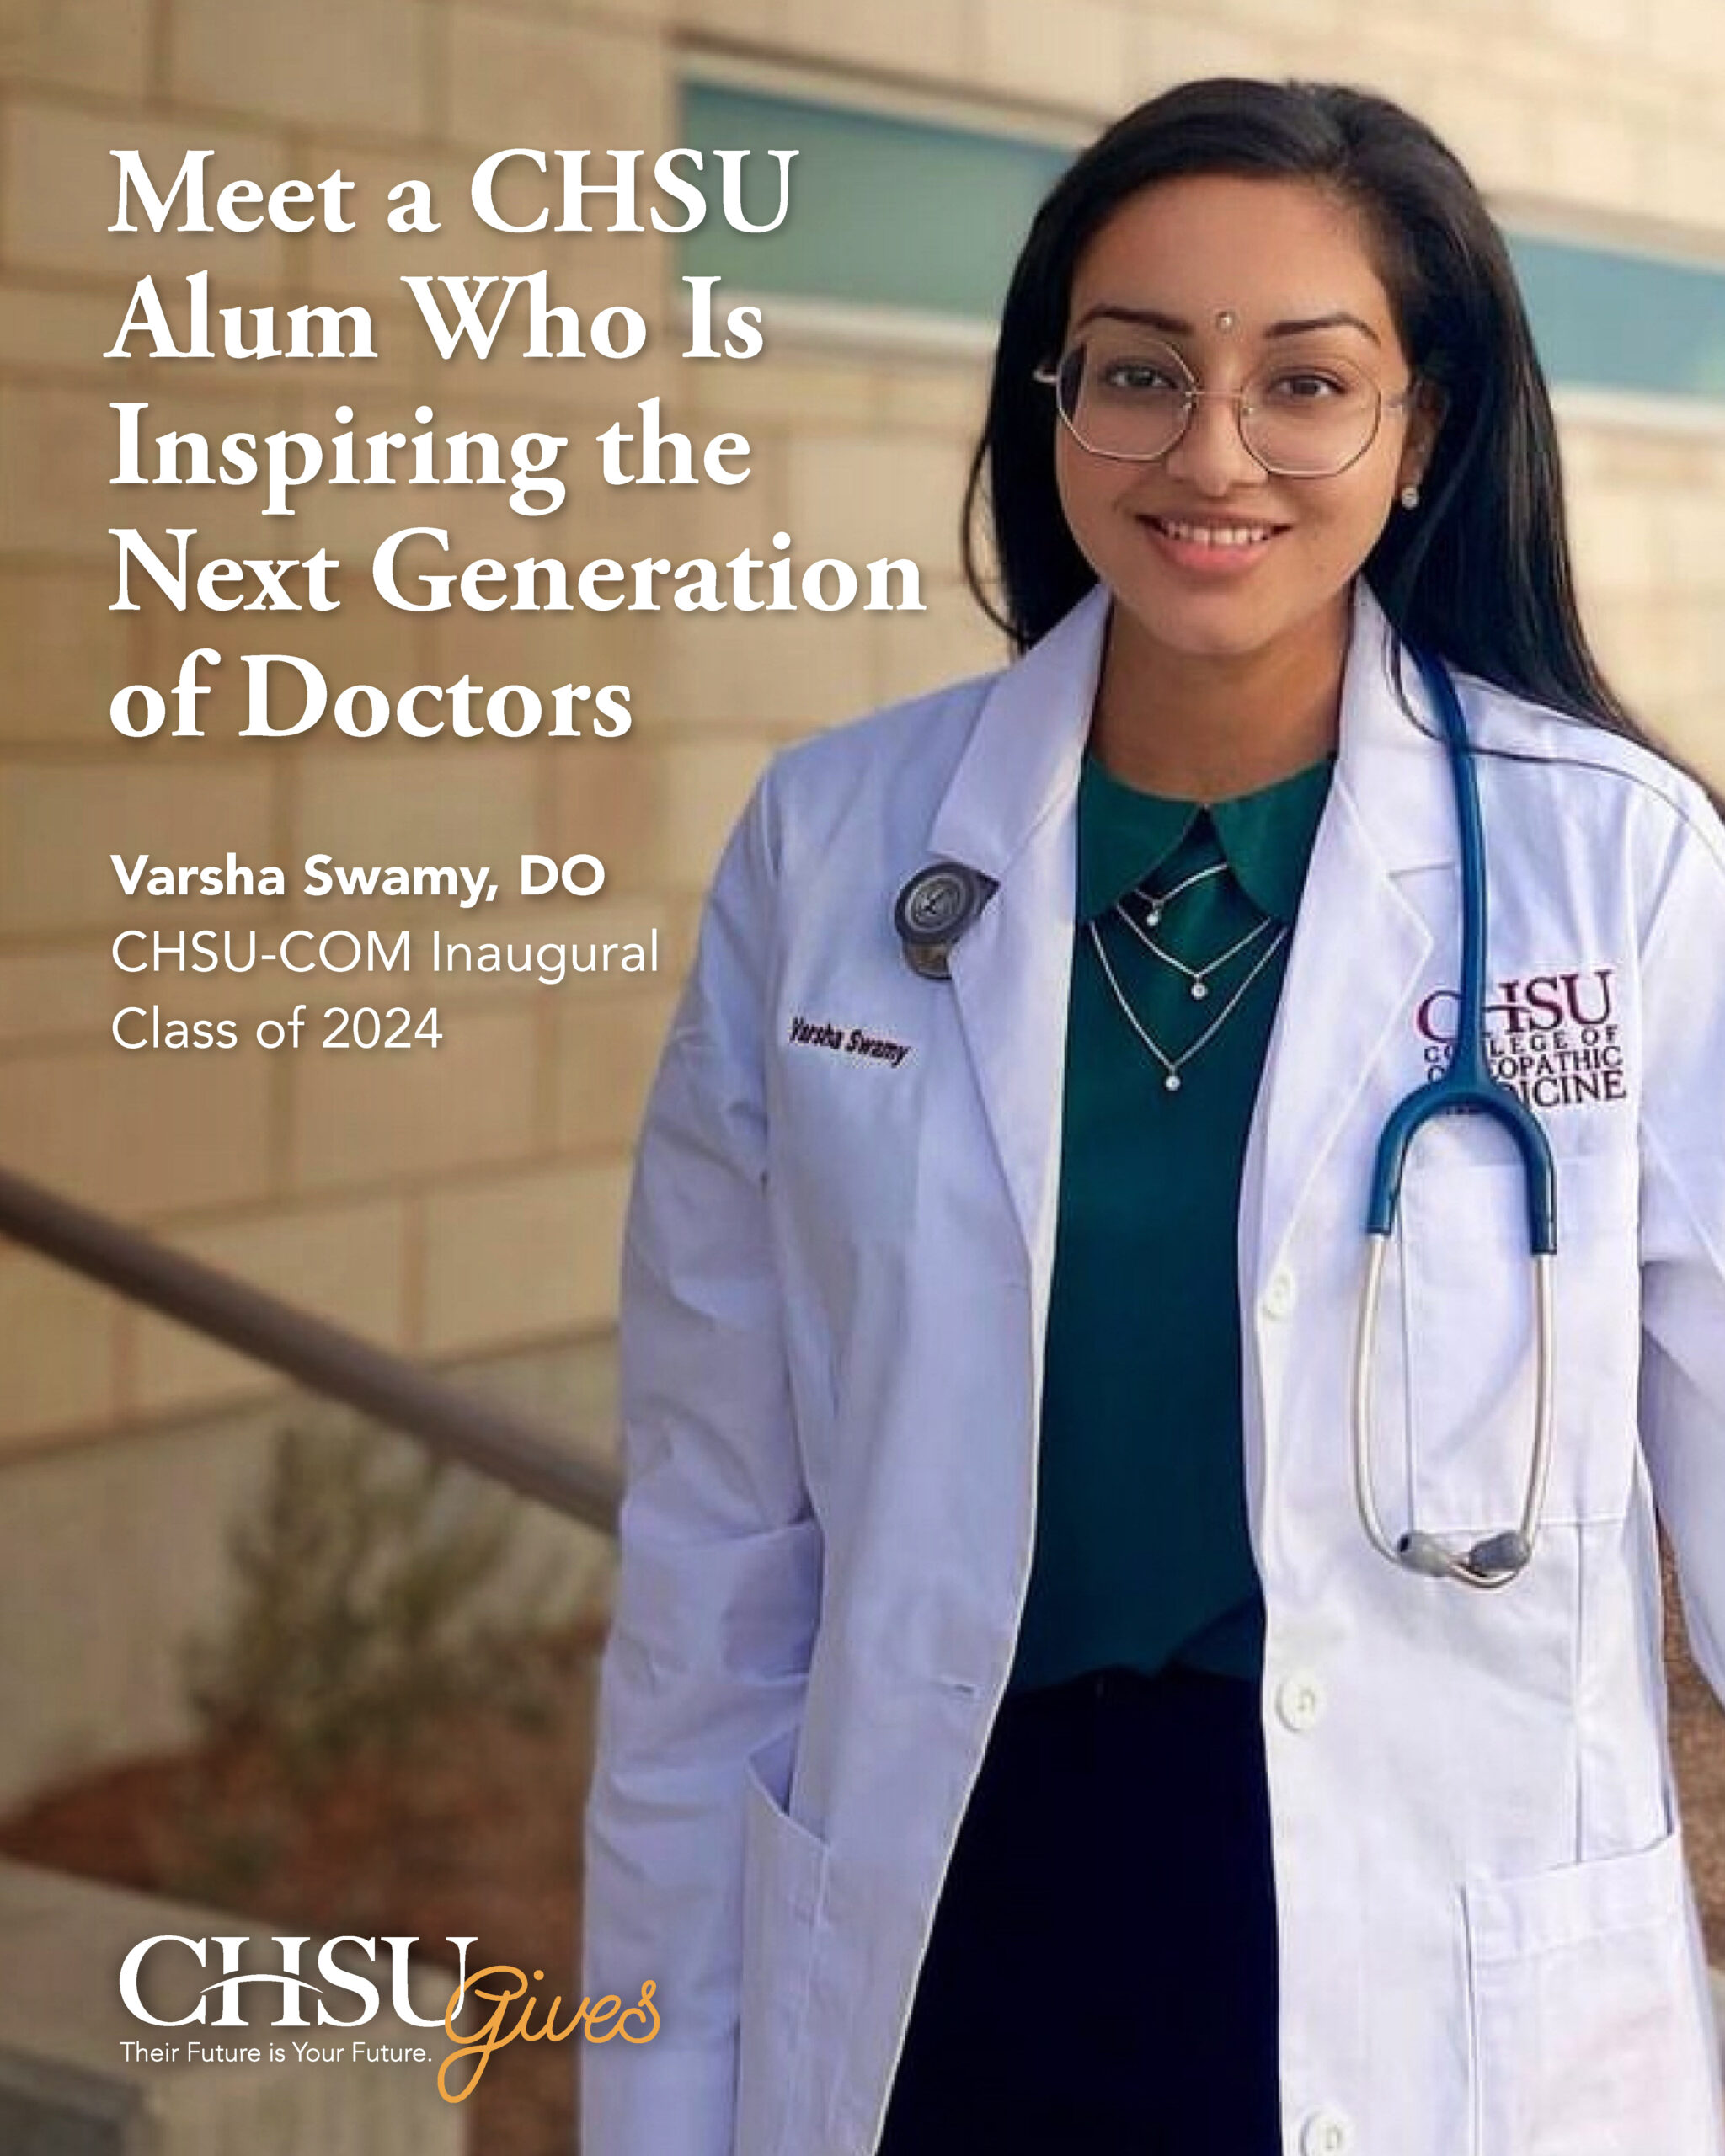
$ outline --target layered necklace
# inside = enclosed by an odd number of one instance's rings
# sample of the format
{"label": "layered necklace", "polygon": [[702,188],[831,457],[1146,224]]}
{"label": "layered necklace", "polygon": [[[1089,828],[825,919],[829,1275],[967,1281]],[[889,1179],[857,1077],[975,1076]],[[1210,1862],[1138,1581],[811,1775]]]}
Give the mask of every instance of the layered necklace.
{"label": "layered necklace", "polygon": [[1171,1093],[1181,1090],[1183,1067],[1218,1034],[1286,938],[1288,927],[1267,915],[1221,952],[1200,965],[1190,963],[1167,948],[1151,931],[1160,926],[1168,907],[1191,889],[1227,872],[1227,862],[1220,861],[1197,870],[1160,894],[1141,886],[1128,896],[1138,899],[1142,915],[1135,915],[1125,898],[1116,901],[1111,910],[1151,957],[1185,981],[1189,999],[1203,1002],[1211,995],[1210,977],[1256,944],[1263,945],[1242,979],[1204,1030],[1178,1054],[1170,1054],[1154,1038],[1129,1001],[1107,953],[1097,920],[1087,923],[1088,935],[1104,979],[1126,1023],[1162,1070],[1163,1088]]}

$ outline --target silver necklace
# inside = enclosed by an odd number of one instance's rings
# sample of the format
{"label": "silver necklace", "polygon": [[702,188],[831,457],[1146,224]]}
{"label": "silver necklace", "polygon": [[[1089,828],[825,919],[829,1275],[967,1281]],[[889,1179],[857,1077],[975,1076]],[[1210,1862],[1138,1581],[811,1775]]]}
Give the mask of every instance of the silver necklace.
{"label": "silver necklace", "polygon": [[1144,894],[1146,904],[1146,920],[1150,927],[1158,926],[1166,906],[1175,898],[1198,883],[1226,872],[1229,863],[1220,861],[1197,870],[1162,894],[1154,894],[1146,891]]}
{"label": "silver necklace", "polygon": [[1181,1089],[1180,1069],[1215,1036],[1287,936],[1287,925],[1282,923],[1231,996],[1203,1033],[1178,1055],[1171,1058],[1151,1036],[1126,998],[1108,958],[1095,920],[1086,923],[1090,940],[1108,985],[1122,1014],[1135,1035],[1162,1068],[1164,1089],[1172,1092]]}
{"label": "silver necklace", "polygon": [[1265,915],[1219,956],[1201,966],[1193,967],[1164,947],[1128,911],[1123,901],[1117,901],[1113,909],[1139,942],[1157,958],[1188,979],[1191,998],[1204,1001],[1210,993],[1208,976],[1220,969],[1273,926],[1272,917]]}

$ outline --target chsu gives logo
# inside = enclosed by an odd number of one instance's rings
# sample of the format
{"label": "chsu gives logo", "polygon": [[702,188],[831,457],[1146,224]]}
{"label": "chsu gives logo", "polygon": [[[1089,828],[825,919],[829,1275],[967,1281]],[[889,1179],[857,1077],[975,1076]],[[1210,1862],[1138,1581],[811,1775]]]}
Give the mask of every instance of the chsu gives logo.
{"label": "chsu gives logo", "polygon": [[[441,2029],[455,2047],[438,2069],[438,2089],[447,2102],[462,2102],[478,2084],[492,2054],[516,2040],[562,2041],[580,2031],[590,2041],[649,2042],[660,2027],[652,1980],[643,1983],[639,2003],[627,2008],[617,1996],[581,2001],[562,2026],[556,2020],[562,1997],[553,1999],[539,2027],[531,2026],[535,2004],[526,1973],[508,1964],[467,1972],[467,1951],[477,1937],[450,1938],[459,1960],[460,1979],[441,2016],[425,2017],[415,2011],[410,1998],[408,1956],[417,1939],[393,1935],[381,1940],[389,1956],[391,2008],[399,2021],[419,2029]],[[158,2015],[145,2004],[139,1986],[145,1963],[158,1949],[184,1948],[206,1973],[211,1939],[158,1934],[137,1943],[127,1952],[118,1978],[122,2002],[133,2018],[154,2028],[249,2029],[248,1986],[273,1989],[276,2030],[313,2027],[305,2011],[307,1993],[316,1997],[315,2025],[353,2030],[368,2025],[382,2004],[379,1983],[335,1961],[336,1949],[350,1946],[376,1964],[380,1941],[352,1935],[326,1940],[317,1956],[318,1983],[300,1968],[309,1936],[275,1936],[281,1959],[280,1970],[243,1970],[240,1959],[249,1937],[217,1935],[212,1943],[221,1950],[220,1974],[196,1988],[195,2005],[179,2015]],[[302,2062],[324,2063],[349,2057],[360,2063],[429,2063],[429,2054],[419,2048],[356,2042],[328,2049],[296,2042],[295,2051]],[[262,2057],[257,2049],[188,2041],[184,2047],[187,2063],[227,2063]],[[466,2031],[455,2025],[468,1999],[488,2001],[493,2010],[478,2029]],[[135,2045],[126,2050],[149,2060],[177,2063],[180,2047]],[[345,2016],[330,2011],[325,1991],[349,1993],[360,2010]],[[449,2073],[464,2059],[473,2063],[464,2086],[452,2089]],[[151,1970],[152,1978],[188,1975],[183,1965]],[[523,2002],[513,2027],[504,2027],[508,2007]],[[484,1977],[505,1979],[500,1989],[482,1988]],[[211,1993],[219,1994],[220,2012],[209,2014]],[[285,2060],[286,2050],[272,2046],[272,2057]],[[543,1981],[544,1971],[535,1969],[532,1982]]]}

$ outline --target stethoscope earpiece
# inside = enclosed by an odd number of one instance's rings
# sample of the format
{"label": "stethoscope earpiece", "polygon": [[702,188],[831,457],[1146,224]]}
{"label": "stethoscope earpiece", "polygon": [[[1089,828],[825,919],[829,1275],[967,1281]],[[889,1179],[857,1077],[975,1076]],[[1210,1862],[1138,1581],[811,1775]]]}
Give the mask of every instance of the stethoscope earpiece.
{"label": "stethoscope earpiece", "polygon": [[1533,1555],[1530,1537],[1517,1530],[1505,1530],[1477,1541],[1461,1554],[1451,1550],[1434,1534],[1413,1529],[1398,1537],[1394,1546],[1394,1555],[1407,1569],[1434,1577],[1456,1579],[1474,1586],[1493,1586],[1509,1583],[1527,1566]]}
{"label": "stethoscope earpiece", "polygon": [[995,878],[959,862],[943,859],[928,865],[908,879],[897,895],[892,917],[906,961],[913,971],[929,979],[949,979],[949,952],[981,913],[998,886]]}

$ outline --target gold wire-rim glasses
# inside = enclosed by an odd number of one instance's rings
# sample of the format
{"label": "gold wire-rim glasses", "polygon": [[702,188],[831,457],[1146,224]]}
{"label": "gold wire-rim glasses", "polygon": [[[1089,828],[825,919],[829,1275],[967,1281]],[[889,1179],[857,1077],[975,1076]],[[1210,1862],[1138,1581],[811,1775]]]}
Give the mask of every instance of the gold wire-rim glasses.
{"label": "gold wire-rim glasses", "polygon": [[1151,339],[1156,355],[1172,360],[1184,411],[1168,440],[1153,451],[1125,451],[1097,447],[1086,439],[1069,410],[1063,384],[1072,360],[1083,355],[1085,345],[1081,339],[1051,363],[1045,362],[1033,371],[1033,380],[1055,388],[1058,418],[1086,453],[1119,462],[1155,462],[1169,455],[1186,436],[1199,400],[1208,398],[1230,402],[1234,407],[1236,434],[1247,455],[1269,476],[1311,478],[1338,476],[1365,456],[1378,436],[1385,411],[1404,410],[1413,404],[1422,378],[1416,370],[1402,391],[1391,394],[1352,361],[1341,361],[1372,393],[1374,403],[1370,427],[1360,444],[1339,462],[1312,467],[1267,460],[1246,433],[1252,388],[1261,369],[1254,369],[1245,387],[1231,391],[1202,387],[1175,347]]}

